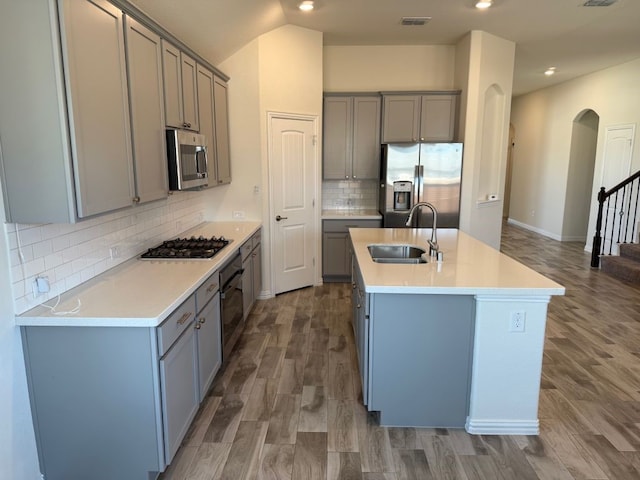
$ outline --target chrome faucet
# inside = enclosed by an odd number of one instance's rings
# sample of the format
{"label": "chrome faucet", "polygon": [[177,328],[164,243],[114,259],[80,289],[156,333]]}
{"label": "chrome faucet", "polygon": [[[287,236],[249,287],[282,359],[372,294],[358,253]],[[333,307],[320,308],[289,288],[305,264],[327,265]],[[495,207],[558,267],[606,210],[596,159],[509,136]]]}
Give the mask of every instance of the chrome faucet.
{"label": "chrome faucet", "polygon": [[426,202],[419,202],[414,205],[410,210],[408,218],[405,225],[407,226],[411,226],[412,219],[415,211],[421,207],[427,207],[432,210],[433,216],[433,223],[432,227],[431,238],[428,242],[430,247],[429,250],[430,256],[435,257],[439,260],[442,260],[442,252],[440,252],[437,240],[437,211],[435,207],[430,203]]}

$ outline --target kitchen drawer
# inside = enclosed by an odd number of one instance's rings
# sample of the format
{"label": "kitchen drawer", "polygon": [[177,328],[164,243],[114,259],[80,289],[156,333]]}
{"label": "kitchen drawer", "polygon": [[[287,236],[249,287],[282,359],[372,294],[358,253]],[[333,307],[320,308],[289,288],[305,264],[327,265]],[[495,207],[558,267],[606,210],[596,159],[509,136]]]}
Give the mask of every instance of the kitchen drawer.
{"label": "kitchen drawer", "polygon": [[373,219],[352,219],[350,220],[323,220],[323,232],[347,233],[349,228],[381,228],[381,220]]}
{"label": "kitchen drawer", "polygon": [[199,313],[206,305],[215,295],[219,290],[219,274],[216,270],[216,272],[209,276],[209,278],[197,289],[196,294],[196,311]]}
{"label": "kitchen drawer", "polygon": [[261,230],[258,230],[252,237],[252,250],[254,249],[261,244]]}
{"label": "kitchen drawer", "polygon": [[166,353],[184,330],[194,321],[195,315],[195,296],[192,295],[181,305],[157,328],[157,332],[159,349],[159,355],[162,356]]}
{"label": "kitchen drawer", "polygon": [[241,256],[243,261],[250,256],[250,254],[252,250],[252,240],[250,239],[241,245],[240,250]]}

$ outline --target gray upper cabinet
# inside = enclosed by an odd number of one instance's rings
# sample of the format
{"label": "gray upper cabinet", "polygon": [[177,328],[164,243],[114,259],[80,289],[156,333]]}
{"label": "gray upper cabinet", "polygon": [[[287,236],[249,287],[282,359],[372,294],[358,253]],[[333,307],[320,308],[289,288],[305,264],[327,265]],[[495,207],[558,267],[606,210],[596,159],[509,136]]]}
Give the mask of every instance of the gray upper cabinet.
{"label": "gray upper cabinet", "polygon": [[420,134],[421,141],[430,142],[450,142],[455,140],[458,103],[458,94],[436,95],[423,95],[421,98],[421,111]]}
{"label": "gray upper cabinet", "polygon": [[455,140],[455,131],[457,116],[458,93],[445,92],[433,92],[423,94],[399,95],[395,94],[383,96],[383,110],[382,143],[405,142],[449,142]]}
{"label": "gray upper cabinet", "polygon": [[198,106],[200,122],[200,133],[205,136],[209,169],[209,185],[214,186],[218,184],[216,164],[216,152],[215,148],[216,142],[215,117],[214,104],[214,74],[209,70],[198,64],[197,69],[197,88]]}
{"label": "gray upper cabinet", "polygon": [[228,111],[228,100],[227,83],[216,75],[214,78],[214,102],[215,114],[216,136],[216,160],[218,184],[227,184],[231,182],[231,168]]}
{"label": "gray upper cabinet", "polygon": [[378,178],[378,173],[380,150],[380,116],[381,102],[379,96],[362,96],[347,95],[343,96],[326,96],[324,100],[323,159],[323,179],[343,179],[347,180],[374,179]]}
{"label": "gray upper cabinet", "polygon": [[[31,2],[7,2],[0,16],[0,56],[4,64],[0,71],[0,176],[7,222],[28,224],[45,223],[69,223],[133,205],[138,197],[141,203],[167,196],[164,128],[175,113],[181,116],[176,127],[183,128],[184,117],[193,129],[198,129],[197,81],[195,55],[183,55],[188,48],[175,49],[169,42],[160,41],[161,53],[158,57],[158,34],[179,44],[171,35],[135,9],[128,9],[126,2],[118,2],[119,8],[104,0],[40,0]],[[223,95],[214,92],[214,97],[220,97],[220,114],[214,109],[216,122],[219,116],[225,120],[223,142],[215,149],[226,153],[226,162],[220,170],[230,182],[225,82],[220,79]],[[226,76],[209,65],[210,70],[226,80]],[[158,68],[162,62],[164,75],[159,75]]]}
{"label": "gray upper cabinet", "polygon": [[382,137],[382,143],[403,142],[417,142],[419,139],[420,127],[420,109],[421,107],[420,96],[412,95],[383,96],[383,114]]}
{"label": "gray upper cabinet", "polygon": [[127,89],[123,13],[117,8],[103,0],[66,0],[61,3],[60,14],[69,120],[71,127],[71,137],[78,217],[85,217],[102,213],[131,205],[134,194],[134,185],[130,134],[128,93]]}
{"label": "gray upper cabinet", "polygon": [[168,197],[168,181],[167,177],[163,86],[162,69],[162,53],[160,37],[130,17],[126,17],[127,62],[131,109],[131,121],[136,189],[135,201],[142,203]]}
{"label": "gray upper cabinet", "polygon": [[197,65],[197,93],[200,122],[200,133],[205,135],[209,166],[209,185],[214,186],[231,182],[229,146],[227,91],[226,83],[202,65]]}
{"label": "gray upper cabinet", "polygon": [[162,46],[166,125],[172,127],[199,131],[199,122],[197,98],[197,64],[193,59],[168,42],[163,39]]}

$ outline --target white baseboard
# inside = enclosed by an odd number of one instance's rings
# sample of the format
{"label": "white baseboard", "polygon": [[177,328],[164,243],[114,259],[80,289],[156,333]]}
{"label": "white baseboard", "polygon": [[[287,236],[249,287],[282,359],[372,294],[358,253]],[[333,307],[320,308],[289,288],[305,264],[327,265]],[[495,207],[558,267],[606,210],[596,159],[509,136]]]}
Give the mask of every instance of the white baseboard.
{"label": "white baseboard", "polygon": [[473,420],[468,418],[464,429],[471,434],[496,435],[539,435],[539,420],[523,421],[497,420]]}
{"label": "white baseboard", "polygon": [[558,241],[562,240],[561,236],[552,233],[547,231],[518,221],[511,218],[508,218],[507,222],[514,225],[534,232],[553,239]]}

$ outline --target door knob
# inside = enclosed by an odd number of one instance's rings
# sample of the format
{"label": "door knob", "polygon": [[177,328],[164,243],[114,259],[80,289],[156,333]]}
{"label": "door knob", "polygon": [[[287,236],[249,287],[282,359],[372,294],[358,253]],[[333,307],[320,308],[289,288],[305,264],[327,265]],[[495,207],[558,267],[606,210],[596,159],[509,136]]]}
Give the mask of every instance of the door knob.
{"label": "door knob", "polygon": [[279,215],[278,215],[275,217],[276,221],[280,222],[279,221],[287,219],[289,217],[282,217]]}

